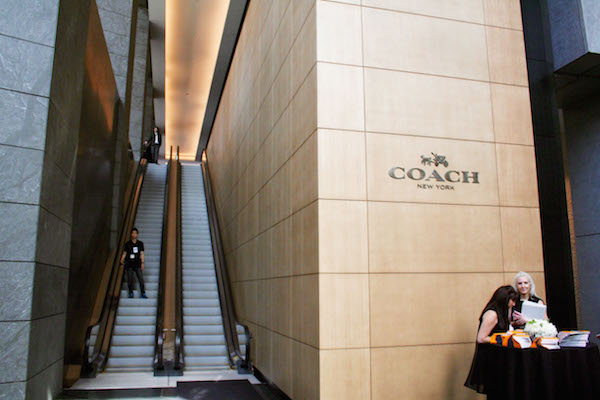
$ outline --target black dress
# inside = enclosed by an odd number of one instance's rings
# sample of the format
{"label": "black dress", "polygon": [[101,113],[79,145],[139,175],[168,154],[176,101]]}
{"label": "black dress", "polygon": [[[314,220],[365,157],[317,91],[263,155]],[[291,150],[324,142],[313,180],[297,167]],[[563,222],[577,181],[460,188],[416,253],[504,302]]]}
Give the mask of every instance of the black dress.
{"label": "black dress", "polygon": [[[481,358],[478,358],[478,353],[481,345],[477,342],[470,372],[464,385],[480,393],[486,393],[482,368],[480,364]],[[498,322],[492,330],[491,334],[505,332],[509,329],[508,324],[505,324],[504,320],[500,318],[498,310],[493,306],[485,309],[480,318],[479,328],[481,326],[483,314],[489,310],[495,311],[498,315]]]}

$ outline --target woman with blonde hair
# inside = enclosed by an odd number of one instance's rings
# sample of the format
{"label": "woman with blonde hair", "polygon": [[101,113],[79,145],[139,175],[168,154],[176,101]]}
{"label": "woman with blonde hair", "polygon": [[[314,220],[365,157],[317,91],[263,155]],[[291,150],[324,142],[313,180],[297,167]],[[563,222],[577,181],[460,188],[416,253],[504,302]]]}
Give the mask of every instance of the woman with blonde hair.
{"label": "woman with blonde hair", "polygon": [[519,293],[519,299],[513,309],[512,321],[512,325],[516,327],[523,326],[528,320],[521,313],[522,305],[525,300],[541,304],[544,304],[541,298],[537,297],[535,289],[536,287],[532,278],[527,272],[519,271],[516,275],[513,281],[513,288]]}

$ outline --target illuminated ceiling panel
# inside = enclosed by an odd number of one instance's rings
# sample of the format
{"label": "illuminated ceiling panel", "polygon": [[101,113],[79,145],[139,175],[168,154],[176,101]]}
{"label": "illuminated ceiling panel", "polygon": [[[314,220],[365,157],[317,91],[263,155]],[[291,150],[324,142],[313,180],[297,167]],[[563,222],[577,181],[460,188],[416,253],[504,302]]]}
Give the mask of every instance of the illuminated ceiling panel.
{"label": "illuminated ceiling panel", "polygon": [[165,97],[165,148],[168,152],[169,146],[180,146],[180,155],[182,159],[195,159],[201,129],[224,25],[230,0],[167,0],[165,4],[165,62],[164,67]]}

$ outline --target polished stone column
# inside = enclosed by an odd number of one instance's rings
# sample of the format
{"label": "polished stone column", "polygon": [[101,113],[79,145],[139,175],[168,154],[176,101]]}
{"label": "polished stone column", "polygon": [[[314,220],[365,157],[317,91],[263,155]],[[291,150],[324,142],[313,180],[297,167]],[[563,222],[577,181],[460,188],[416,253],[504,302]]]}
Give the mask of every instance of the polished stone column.
{"label": "polished stone column", "polygon": [[[115,173],[113,183],[113,198],[111,224],[111,243],[116,244],[118,224],[122,218],[121,207],[123,200],[124,187],[127,182],[126,176],[121,176],[124,169],[121,164],[127,161],[127,145],[129,138],[130,110],[132,98],[132,85],[134,65],[133,56],[135,49],[136,24],[137,20],[137,0],[96,0],[104,34],[121,103],[118,112],[118,132],[115,144]],[[132,148],[136,149],[133,141]]]}
{"label": "polished stone column", "polygon": [[123,104],[128,104],[131,96],[131,90],[130,86],[132,71],[129,54],[133,51],[135,40],[135,26],[132,25],[136,18],[134,13],[137,9],[137,0],[96,0],[111,61],[119,94]]}
{"label": "polished stone column", "polygon": [[77,143],[86,34],[76,36],[73,32],[86,32],[90,1],[50,0],[5,0],[0,3],[0,133],[0,178],[2,183],[0,191],[0,212],[3,222],[0,228],[0,352],[0,398],[13,399],[28,398],[44,398],[61,390],[65,317],[72,217],[74,171]]}
{"label": "polished stone column", "polygon": [[146,95],[146,81],[148,65],[148,46],[149,24],[148,9],[143,7],[138,7],[137,19],[134,62],[132,85],[132,90],[129,125],[129,139],[131,143],[135,159],[139,160],[143,142],[145,138],[149,135],[149,131],[144,131],[144,119]]}

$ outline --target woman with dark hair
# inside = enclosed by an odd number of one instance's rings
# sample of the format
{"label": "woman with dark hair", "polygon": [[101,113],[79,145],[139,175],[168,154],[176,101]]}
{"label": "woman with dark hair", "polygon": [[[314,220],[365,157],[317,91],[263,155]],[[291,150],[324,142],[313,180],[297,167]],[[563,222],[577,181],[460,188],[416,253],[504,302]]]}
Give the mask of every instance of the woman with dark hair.
{"label": "woman with dark hair", "polygon": [[464,385],[480,393],[485,393],[484,374],[483,376],[482,366],[479,362],[478,354],[481,345],[490,344],[491,334],[505,332],[511,329],[510,320],[510,315],[519,295],[512,286],[502,286],[496,290],[482,312],[479,319],[480,323],[477,335],[477,342],[474,356],[470,372]]}
{"label": "woman with dark hair", "polygon": [[518,299],[518,294],[512,286],[508,285],[499,288],[495,291],[492,297],[483,310],[479,318],[480,322],[477,338],[477,343],[490,343],[490,338],[493,333],[504,332],[510,329],[510,318],[512,310]]}

